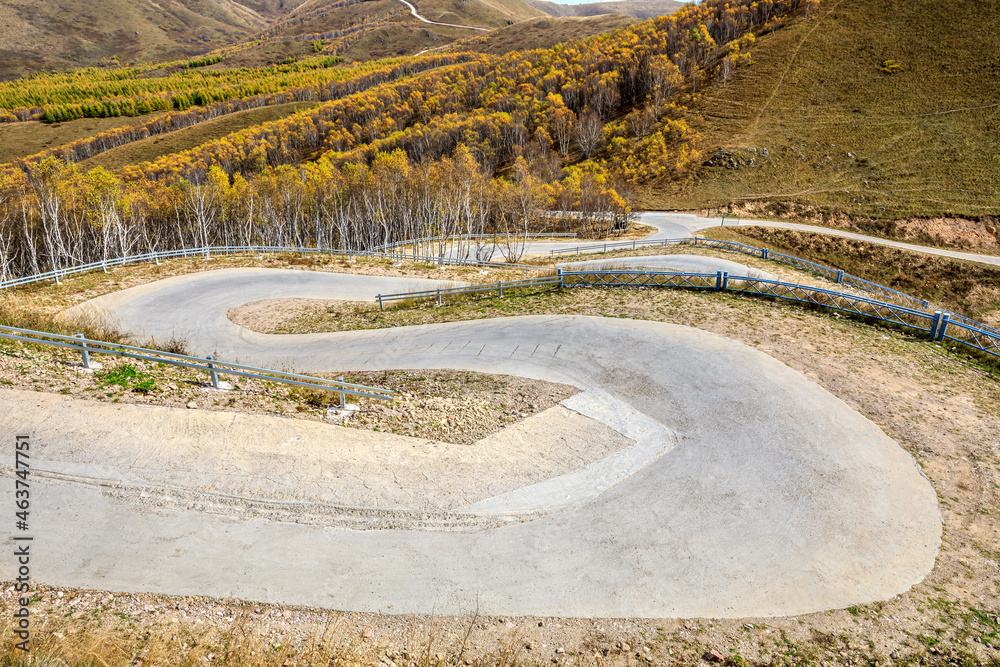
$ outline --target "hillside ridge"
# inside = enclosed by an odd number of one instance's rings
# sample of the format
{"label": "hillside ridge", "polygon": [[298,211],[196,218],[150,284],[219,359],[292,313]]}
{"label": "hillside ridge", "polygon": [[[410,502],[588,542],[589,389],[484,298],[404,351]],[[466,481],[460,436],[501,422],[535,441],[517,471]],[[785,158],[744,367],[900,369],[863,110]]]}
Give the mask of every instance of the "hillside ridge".
{"label": "hillside ridge", "polygon": [[[253,8],[236,0],[180,0],[162,5],[150,0],[103,0],[99,3],[88,3],[83,0],[60,0],[56,2],[34,2],[30,0],[0,0],[0,80],[9,80],[21,75],[39,71],[63,71],[74,67],[95,65],[113,59],[121,63],[159,61],[190,57],[233,42],[267,25],[268,18]],[[267,0],[255,4],[262,9],[269,6]]]}

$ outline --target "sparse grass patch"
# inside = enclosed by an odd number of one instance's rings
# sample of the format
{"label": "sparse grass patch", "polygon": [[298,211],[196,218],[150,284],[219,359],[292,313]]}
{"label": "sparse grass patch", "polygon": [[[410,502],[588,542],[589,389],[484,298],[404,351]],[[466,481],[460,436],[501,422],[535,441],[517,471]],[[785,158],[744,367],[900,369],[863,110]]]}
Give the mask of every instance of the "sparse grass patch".
{"label": "sparse grass patch", "polygon": [[[137,393],[145,394],[157,389],[156,382],[153,376],[138,369],[134,364],[126,362],[118,364],[106,371],[99,371],[95,373],[100,387],[116,386],[126,389],[130,389]],[[63,393],[71,393],[68,389]]]}

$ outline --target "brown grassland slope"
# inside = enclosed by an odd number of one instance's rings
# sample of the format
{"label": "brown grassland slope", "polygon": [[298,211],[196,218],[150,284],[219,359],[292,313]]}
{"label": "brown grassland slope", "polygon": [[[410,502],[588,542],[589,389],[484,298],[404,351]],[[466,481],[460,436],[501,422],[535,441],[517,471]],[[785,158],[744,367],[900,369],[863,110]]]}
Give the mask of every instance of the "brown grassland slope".
{"label": "brown grassland slope", "polygon": [[390,56],[413,55],[426,50],[437,49],[451,43],[481,33],[470,28],[497,28],[546,15],[521,0],[418,0],[413,3],[420,15],[431,21],[459,26],[453,27],[428,23],[416,18],[399,0],[312,0],[278,20],[261,33],[247,39],[233,49],[229,49],[225,61],[212,67],[257,66],[304,58],[318,51],[357,62]]}
{"label": "brown grassland slope", "polygon": [[437,52],[442,47],[468,36],[471,31],[463,28],[455,28],[425,24],[411,18],[373,27],[364,31],[348,44],[341,55],[349,62],[360,62],[376,59],[416,54],[424,51]]}
{"label": "brown grassland slope", "polygon": [[942,3],[926,0],[836,0],[824,1],[812,19],[759,38],[753,49],[753,64],[739,66],[725,87],[720,84],[705,90],[698,106],[703,160],[715,163],[700,170],[697,179],[649,191],[646,203],[651,207],[673,207],[752,202],[780,202],[768,213],[777,214],[794,203],[869,218],[896,218],[950,214],[977,217],[1000,214],[1000,172],[995,163],[1000,150],[1000,30],[1000,3],[964,0]]}
{"label": "brown grassland slope", "polygon": [[1,0],[0,5],[0,80],[11,79],[29,72],[93,65],[114,56],[121,62],[166,60],[188,57],[231,43],[265,26],[265,18],[251,9],[233,0],[180,0],[169,3],[157,3],[152,0],[103,0],[99,3],[80,0],[60,0],[56,2],[37,2],[30,0]]}
{"label": "brown grassland slope", "polygon": [[462,25],[496,27],[507,25],[508,21],[519,21],[541,16],[545,13],[532,7],[521,0],[417,0],[412,2],[420,14],[431,20]]}
{"label": "brown grassland slope", "polygon": [[456,50],[469,50],[497,55],[501,55],[514,51],[550,48],[557,44],[585,38],[609,32],[630,25],[636,21],[630,17],[618,14],[609,14],[592,17],[547,17],[532,19],[499,29],[482,36],[464,40],[452,48]]}
{"label": "brown grassland slope", "polygon": [[620,14],[639,19],[647,19],[672,13],[683,6],[684,2],[676,0],[614,0],[607,2],[599,2],[576,4],[564,4],[542,0],[525,0],[531,5],[552,16],[565,17],[572,16],[585,17],[609,14]]}
{"label": "brown grassland slope", "polygon": [[80,139],[88,137],[120,127],[149,120],[158,114],[154,114],[135,117],[86,118],[51,124],[38,121],[0,124],[0,164],[8,163],[18,158],[26,157]]}

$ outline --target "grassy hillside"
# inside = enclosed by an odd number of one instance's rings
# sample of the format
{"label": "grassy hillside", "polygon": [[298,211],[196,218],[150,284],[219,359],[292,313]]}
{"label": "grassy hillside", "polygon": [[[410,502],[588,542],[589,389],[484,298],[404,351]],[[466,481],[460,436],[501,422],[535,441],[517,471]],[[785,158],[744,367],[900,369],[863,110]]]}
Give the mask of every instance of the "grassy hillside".
{"label": "grassy hillside", "polygon": [[509,21],[520,21],[543,16],[543,12],[520,0],[419,0],[415,3],[420,13],[435,21],[433,14],[441,15],[448,13],[466,14],[480,25],[491,27],[505,24]]}
{"label": "grassy hillside", "polygon": [[374,59],[416,54],[426,50],[435,53],[441,48],[465,37],[469,34],[469,30],[439,26],[432,26],[416,21],[407,20],[373,27],[356,36],[344,50],[341,55],[350,62],[359,62]]}
{"label": "grassy hillside", "polygon": [[179,0],[169,3],[158,3],[153,0],[103,0],[99,2],[87,2],[83,0],[63,0],[57,3],[28,0],[0,0],[0,80],[11,79],[29,72],[93,65],[107,58],[116,57],[120,62],[168,60],[202,53],[233,42],[265,26],[265,18],[249,7],[234,0]]}
{"label": "grassy hillside", "polygon": [[559,17],[586,17],[610,14],[617,14],[624,15],[639,19],[647,19],[672,13],[683,6],[684,2],[677,0],[614,0],[610,2],[600,2],[576,4],[562,4],[545,0],[526,0],[527,3],[549,15]]}
{"label": "grassy hillside", "polygon": [[237,0],[238,3],[247,7],[263,15],[281,15],[286,14],[304,5],[308,4],[311,0]]}
{"label": "grassy hillside", "polygon": [[571,41],[609,32],[632,24],[635,20],[630,17],[617,14],[608,14],[594,17],[548,17],[532,19],[496,30],[482,36],[464,40],[452,48],[501,55],[513,51],[549,48],[559,43]]}
{"label": "grassy hillside", "polygon": [[649,206],[699,206],[728,203],[777,202],[769,211],[772,215],[797,204],[870,219],[955,214],[974,217],[1000,215],[1000,172],[995,161],[1000,151],[1000,30],[1000,3],[960,0],[944,3],[927,0],[825,0],[811,19],[759,39],[753,50],[753,65],[738,67],[727,86],[716,85],[705,93],[696,107],[703,159],[715,165],[702,168],[696,180],[646,190]]}
{"label": "grassy hillside", "polygon": [[[419,20],[399,0],[311,0],[273,23],[265,30],[219,53],[226,53],[225,61],[213,67],[259,66],[308,57],[315,52],[342,56],[353,61],[363,61],[391,56],[413,55],[426,50],[432,50],[479,33],[474,30],[430,24]],[[414,3],[419,14],[432,21],[460,26],[496,28],[546,15],[521,0],[418,0]]]}
{"label": "grassy hillside", "polygon": [[83,138],[135,123],[142,123],[158,115],[154,113],[136,117],[86,118],[54,124],[32,121],[20,123],[8,123],[0,124],[0,164],[8,163],[18,158],[26,157]]}

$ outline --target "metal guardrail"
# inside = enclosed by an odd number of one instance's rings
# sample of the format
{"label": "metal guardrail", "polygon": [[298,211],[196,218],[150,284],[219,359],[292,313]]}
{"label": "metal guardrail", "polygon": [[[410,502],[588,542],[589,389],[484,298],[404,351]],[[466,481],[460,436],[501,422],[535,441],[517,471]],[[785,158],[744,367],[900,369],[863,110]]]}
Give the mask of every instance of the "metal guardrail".
{"label": "metal guardrail", "polygon": [[[202,256],[208,258],[213,254],[264,253],[293,253],[352,257],[359,256],[433,263],[523,270],[528,271],[551,270],[551,267],[456,258],[444,256],[413,255],[408,253],[395,253],[372,250],[361,251],[304,247],[270,246],[211,246],[178,250],[160,251],[93,262],[0,282],[0,289],[21,286],[47,280],[55,280],[58,284],[63,277],[95,270],[106,271],[112,267],[141,262],[153,261],[157,263],[163,260],[181,257]],[[550,255],[575,253],[579,255],[583,250],[592,251],[619,248],[631,248],[685,244],[700,245],[739,252],[777,261],[818,274],[834,281],[913,307],[929,308],[929,303],[889,288],[807,260],[740,243],[695,237],[694,239],[668,239],[649,241],[639,240],[605,243],[550,250]],[[969,320],[970,324],[988,330],[988,326]]]}
{"label": "metal guardrail", "polygon": [[102,354],[171,365],[208,373],[213,388],[220,388],[218,373],[320,390],[339,393],[341,407],[345,405],[345,395],[357,396],[383,400],[392,400],[395,394],[391,390],[288,372],[266,369],[215,359],[211,356],[204,358],[85,338],[82,334],[71,336],[4,326],[0,326],[0,338],[28,343],[57,347],[74,350],[81,355],[83,368],[92,368],[90,354]]}
{"label": "metal guardrail", "polygon": [[77,274],[100,270],[106,272],[110,268],[131,264],[151,261],[158,264],[162,260],[184,257],[202,257],[209,258],[213,255],[249,253],[292,253],[305,254],[404,260],[441,264],[449,264],[497,268],[511,268],[521,270],[550,270],[550,267],[455,258],[446,256],[415,256],[405,253],[317,248],[307,247],[264,246],[211,246],[177,250],[159,251],[81,264],[37,274],[0,281],[0,289],[27,285],[53,279],[58,285],[63,278]]}
{"label": "metal guardrail", "polygon": [[735,275],[722,271],[714,273],[695,273],[652,271],[571,271],[559,268],[556,276],[473,286],[384,295],[379,293],[378,300],[381,309],[386,302],[435,297],[439,306],[443,296],[497,291],[503,296],[502,290],[528,286],[555,285],[561,288],[587,287],[685,288],[719,292],[728,291],[745,295],[786,300],[829,309],[901,327],[939,342],[948,340],[1000,358],[1000,333],[967,319],[943,311],[927,312],[923,310],[843,292],[774,280]]}
{"label": "metal guardrail", "polygon": [[714,248],[742,253],[781,263],[822,276],[838,284],[844,284],[897,302],[910,307],[927,309],[931,306],[928,301],[919,299],[893,289],[829,267],[793,256],[736,242],[696,237],[688,239],[674,239],[605,243],[550,250],[550,257],[554,258],[556,254],[573,254],[580,255],[582,251],[601,251],[606,252],[610,249],[648,247],[675,245],[690,245]]}
{"label": "metal guardrail", "polygon": [[[503,237],[499,234],[463,234],[457,235],[428,237],[399,241],[375,246],[369,249],[369,251],[376,252],[390,250],[400,247],[411,246],[415,244],[424,244],[441,241],[456,241],[478,239],[493,239],[497,240]],[[577,234],[574,232],[563,233],[551,232],[549,233],[531,233],[527,235],[527,239],[536,238],[576,238]]]}
{"label": "metal guardrail", "polygon": [[990,335],[1000,338],[1000,331],[996,328],[960,315],[955,313],[949,313],[950,320],[958,323],[969,328],[988,333]]}
{"label": "metal guardrail", "polygon": [[668,245],[689,243],[692,239],[663,239],[659,240],[640,240],[608,242],[597,243],[565,248],[550,249],[550,258],[554,258],[556,255],[569,254],[573,254],[580,255],[583,251],[592,252],[596,252],[601,251],[605,252],[609,249],[627,248],[636,249],[640,247],[645,247],[658,246],[667,247]]}
{"label": "metal guardrail", "polygon": [[551,267],[530,264],[495,262],[484,260],[463,259],[445,256],[417,256],[407,253],[361,252],[355,252],[354,255],[362,255],[376,258],[415,261],[436,264],[452,264],[466,266],[476,266],[484,268],[495,268],[512,269],[528,271],[551,270]]}
{"label": "metal guardrail", "polygon": [[376,298],[381,311],[386,303],[411,299],[436,298],[438,306],[442,305],[442,297],[450,295],[480,293],[498,291],[499,296],[503,298],[504,290],[532,286],[560,284],[560,279],[558,275],[548,277],[482,284],[463,287],[443,288],[405,293],[384,295],[379,293]]}

